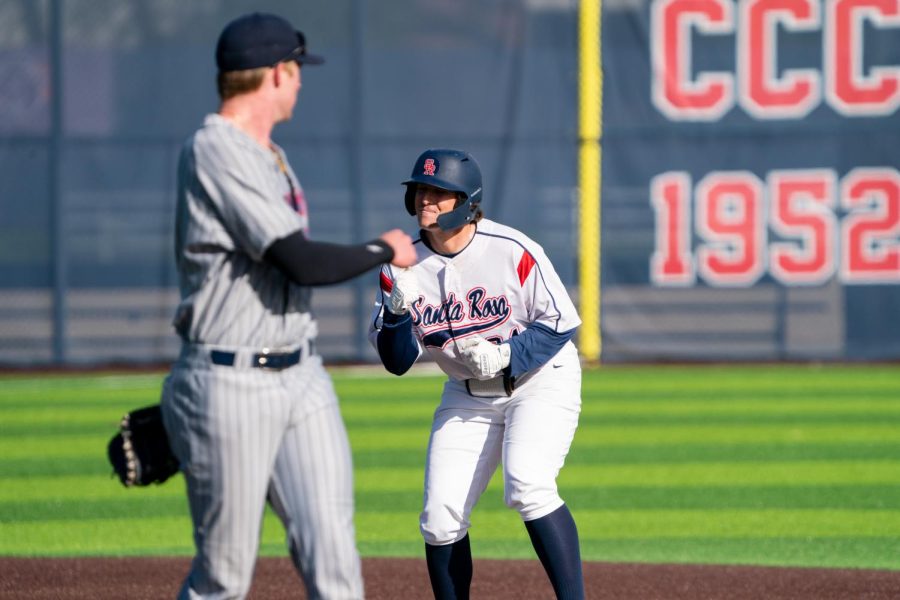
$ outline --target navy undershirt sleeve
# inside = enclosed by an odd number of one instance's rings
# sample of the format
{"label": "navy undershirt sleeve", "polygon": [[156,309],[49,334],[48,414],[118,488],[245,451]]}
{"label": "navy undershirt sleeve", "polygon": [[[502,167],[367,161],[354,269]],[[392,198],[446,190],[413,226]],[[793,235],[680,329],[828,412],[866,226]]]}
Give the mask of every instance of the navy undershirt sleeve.
{"label": "navy undershirt sleeve", "polygon": [[419,350],[413,332],[413,323],[411,314],[396,315],[385,309],[383,313],[382,326],[377,336],[377,350],[384,366],[391,374],[402,375],[406,373],[419,356]]}
{"label": "navy undershirt sleeve", "polygon": [[264,254],[265,260],[277,267],[295,284],[308,286],[333,284],[343,282],[393,258],[393,250],[381,239],[357,245],[346,245],[308,240],[300,230],[271,244]]}
{"label": "navy undershirt sleeve", "polygon": [[505,370],[507,375],[513,378],[517,378],[544,365],[575,335],[576,328],[563,332],[557,332],[547,326],[537,323],[533,323],[520,334],[510,338],[511,354],[510,364]]}

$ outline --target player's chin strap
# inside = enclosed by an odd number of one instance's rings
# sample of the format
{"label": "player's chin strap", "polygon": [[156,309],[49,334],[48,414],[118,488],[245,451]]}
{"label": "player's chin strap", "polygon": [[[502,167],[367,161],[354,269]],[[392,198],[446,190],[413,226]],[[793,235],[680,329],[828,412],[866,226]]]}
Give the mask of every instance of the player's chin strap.
{"label": "player's chin strap", "polygon": [[461,205],[451,211],[437,216],[437,223],[441,230],[446,231],[453,231],[473,221],[477,213],[477,209],[480,202],[482,188],[478,187]]}

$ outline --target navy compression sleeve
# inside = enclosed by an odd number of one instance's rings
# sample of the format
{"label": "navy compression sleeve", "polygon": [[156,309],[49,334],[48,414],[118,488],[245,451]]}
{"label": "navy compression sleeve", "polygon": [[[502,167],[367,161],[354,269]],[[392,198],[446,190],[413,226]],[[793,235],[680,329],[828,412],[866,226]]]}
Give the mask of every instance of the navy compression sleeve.
{"label": "navy compression sleeve", "polygon": [[383,364],[388,371],[396,375],[403,375],[417,359],[419,354],[419,349],[413,334],[412,317],[410,313],[403,315],[396,315],[385,309],[383,312],[382,327],[377,336],[377,349]]}
{"label": "navy compression sleeve", "polygon": [[264,255],[265,260],[278,268],[295,283],[301,285],[325,285],[343,282],[393,258],[393,251],[388,244],[381,240],[377,240],[357,245],[346,245],[308,240],[300,230],[288,236],[275,241],[267,249]]}
{"label": "navy compression sleeve", "polygon": [[537,323],[533,323],[520,334],[510,338],[511,356],[508,375],[515,378],[542,366],[558,353],[562,346],[574,336],[576,328],[563,332],[557,332],[547,326]]}

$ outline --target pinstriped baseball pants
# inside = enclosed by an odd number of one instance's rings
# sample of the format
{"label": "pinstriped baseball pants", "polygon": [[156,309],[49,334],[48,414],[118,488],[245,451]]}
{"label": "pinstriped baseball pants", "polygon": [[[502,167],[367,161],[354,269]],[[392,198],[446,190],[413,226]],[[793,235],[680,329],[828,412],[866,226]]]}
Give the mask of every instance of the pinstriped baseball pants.
{"label": "pinstriped baseball pants", "polygon": [[164,384],[162,404],[166,429],[186,478],[196,554],[178,598],[243,598],[249,591],[257,554],[265,502],[269,502],[285,526],[290,554],[305,583],[309,599],[356,599],[364,597],[360,561],[355,544],[352,467],[349,443],[331,381],[318,356],[309,357],[299,365],[280,371],[212,365],[204,355],[182,355]]}

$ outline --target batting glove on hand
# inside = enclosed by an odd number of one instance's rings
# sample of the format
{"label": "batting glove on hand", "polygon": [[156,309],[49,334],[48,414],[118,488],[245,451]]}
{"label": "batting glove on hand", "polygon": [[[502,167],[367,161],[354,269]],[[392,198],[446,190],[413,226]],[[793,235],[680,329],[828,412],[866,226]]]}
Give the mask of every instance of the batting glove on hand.
{"label": "batting glove on hand", "polygon": [[413,302],[419,298],[420,294],[419,288],[415,274],[407,269],[396,269],[397,273],[393,282],[391,294],[386,308],[392,313],[396,315],[404,315],[409,312],[409,307]]}
{"label": "batting glove on hand", "polygon": [[510,364],[511,354],[511,349],[508,343],[496,345],[479,336],[466,338],[456,343],[461,355],[461,359],[477,379],[482,380],[489,379],[497,375]]}

